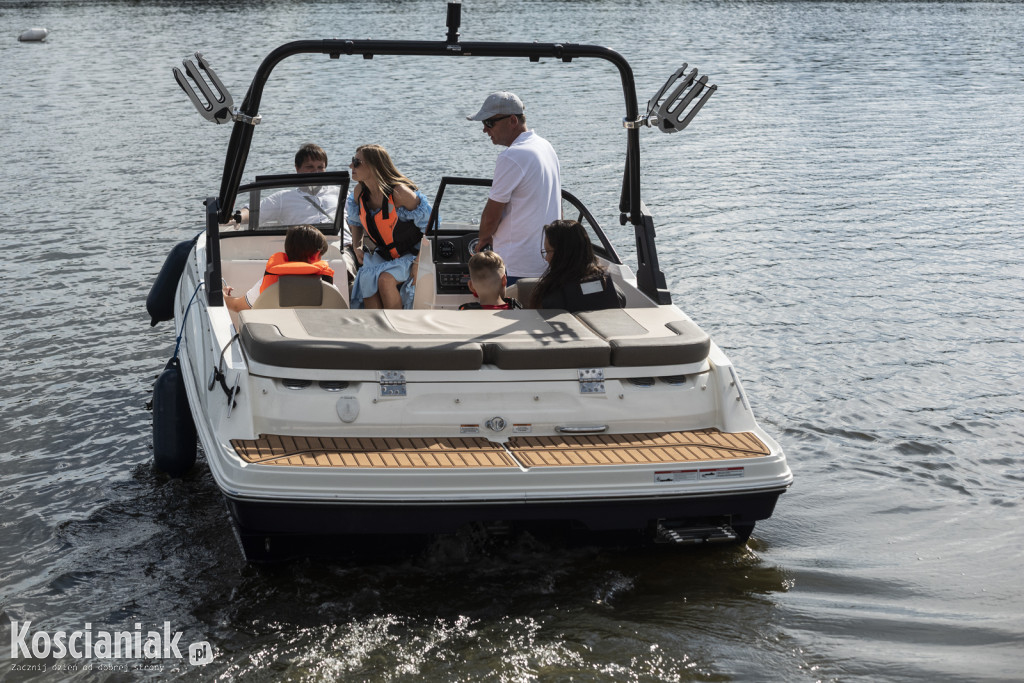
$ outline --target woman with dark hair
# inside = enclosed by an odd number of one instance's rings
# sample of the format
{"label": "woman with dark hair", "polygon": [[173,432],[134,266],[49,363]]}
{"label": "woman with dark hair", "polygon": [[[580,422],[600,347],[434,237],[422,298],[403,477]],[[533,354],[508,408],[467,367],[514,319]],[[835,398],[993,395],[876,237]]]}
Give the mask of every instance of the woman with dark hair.
{"label": "woman with dark hair", "polygon": [[385,149],[377,144],[358,147],[350,165],[350,177],[357,183],[347,199],[347,220],[351,231],[357,259],[361,265],[352,286],[351,308],[403,308],[400,287],[413,276],[421,238],[430,216],[431,208],[426,198],[409,179],[398,171]]}
{"label": "woman with dark hair", "polygon": [[531,299],[531,307],[564,309],[570,312],[624,307],[625,296],[614,283],[608,272],[598,264],[589,238],[584,227],[575,220],[557,220],[543,227],[544,247],[541,252],[549,266],[535,287]]}

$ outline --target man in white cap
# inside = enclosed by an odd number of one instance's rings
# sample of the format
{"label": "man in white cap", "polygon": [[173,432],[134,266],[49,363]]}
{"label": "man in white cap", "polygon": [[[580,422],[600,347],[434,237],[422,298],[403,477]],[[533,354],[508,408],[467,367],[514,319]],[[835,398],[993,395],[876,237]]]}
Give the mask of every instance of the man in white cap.
{"label": "man in white cap", "polygon": [[543,256],[543,226],[561,217],[560,165],[556,154],[550,143],[526,127],[525,108],[519,97],[510,92],[495,92],[488,96],[480,110],[466,120],[481,121],[493,144],[508,147],[497,156],[492,186],[480,222],[478,251],[489,247],[503,258],[506,264],[508,285],[522,277],[536,277],[542,275],[548,265]]}

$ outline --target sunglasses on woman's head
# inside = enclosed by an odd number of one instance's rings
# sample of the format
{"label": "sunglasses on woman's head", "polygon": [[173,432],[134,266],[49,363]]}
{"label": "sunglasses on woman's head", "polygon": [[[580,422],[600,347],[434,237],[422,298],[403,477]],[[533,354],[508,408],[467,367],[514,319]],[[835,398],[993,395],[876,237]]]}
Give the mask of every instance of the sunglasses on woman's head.
{"label": "sunglasses on woman's head", "polygon": [[357,168],[361,166],[363,162],[359,159],[356,157],[352,157],[351,161],[351,165],[353,168]]}

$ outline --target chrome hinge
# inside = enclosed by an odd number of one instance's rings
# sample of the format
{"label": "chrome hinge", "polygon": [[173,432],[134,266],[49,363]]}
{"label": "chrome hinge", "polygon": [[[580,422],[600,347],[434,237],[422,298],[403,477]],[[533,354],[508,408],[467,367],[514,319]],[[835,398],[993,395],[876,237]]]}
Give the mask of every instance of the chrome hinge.
{"label": "chrome hinge", "polygon": [[397,396],[402,397],[406,396],[406,377],[404,371],[379,371],[378,376],[381,396]]}
{"label": "chrome hinge", "polygon": [[580,386],[580,394],[605,394],[604,374],[603,369],[598,368],[578,369],[578,379]]}

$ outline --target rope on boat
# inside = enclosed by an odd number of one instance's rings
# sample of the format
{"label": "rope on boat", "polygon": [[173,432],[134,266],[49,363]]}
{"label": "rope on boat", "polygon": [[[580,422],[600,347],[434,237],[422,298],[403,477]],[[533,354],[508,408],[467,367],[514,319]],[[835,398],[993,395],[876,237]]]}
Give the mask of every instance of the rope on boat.
{"label": "rope on boat", "polygon": [[235,396],[240,393],[241,389],[237,384],[238,378],[236,377],[236,385],[230,388],[226,384],[226,375],[223,371],[224,360],[224,356],[228,348],[240,337],[239,332],[235,334],[224,347],[221,352],[218,363],[214,367],[208,387],[208,391],[212,391],[218,381],[227,397],[230,408],[236,407]]}
{"label": "rope on boat", "polygon": [[188,315],[198,293],[204,286],[205,282],[200,280],[195,289],[185,310],[181,327],[177,336],[175,348],[172,359],[177,359],[181,342],[183,337]]}

